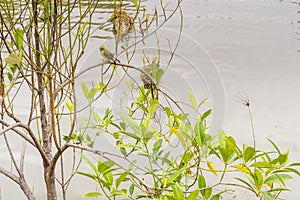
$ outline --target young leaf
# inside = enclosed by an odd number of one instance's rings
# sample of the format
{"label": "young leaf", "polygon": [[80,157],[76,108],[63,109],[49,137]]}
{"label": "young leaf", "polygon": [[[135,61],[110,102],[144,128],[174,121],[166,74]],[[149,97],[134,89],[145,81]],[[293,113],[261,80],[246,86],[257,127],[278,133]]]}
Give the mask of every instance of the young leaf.
{"label": "young leaf", "polygon": [[195,109],[197,105],[196,106],[196,101],[194,95],[191,91],[190,90],[188,94],[189,98],[189,99],[191,103],[191,104]]}
{"label": "young leaf", "polygon": [[197,200],[198,194],[199,194],[199,190],[197,188],[196,190],[190,193],[190,195],[185,199],[188,200]]}
{"label": "young leaf", "polygon": [[183,148],[186,149],[187,147],[183,134],[177,129],[174,127],[168,124],[167,125],[170,129],[177,137],[181,143]]}
{"label": "young leaf", "polygon": [[263,176],[261,171],[257,169],[256,170],[255,168],[254,173],[252,176],[254,179],[255,183],[255,187],[260,190],[263,184]]}
{"label": "young leaf", "polygon": [[285,174],[275,174],[270,176],[263,182],[266,184],[276,183],[280,182],[282,183],[293,178],[292,176]]}
{"label": "young leaf", "polygon": [[89,198],[102,196],[102,194],[98,192],[91,192],[89,193],[85,194],[84,193],[83,198]]}
{"label": "young leaf", "polygon": [[163,140],[161,139],[159,139],[154,143],[153,148],[153,152],[156,152],[161,148]]}
{"label": "young leaf", "polygon": [[136,131],[134,132],[140,134],[139,126],[138,125],[135,120],[134,120],[130,117],[127,115],[123,113],[119,113],[120,118],[132,129],[134,130],[132,131]]}
{"label": "young leaf", "polygon": [[210,197],[212,193],[212,189],[210,188],[208,188],[204,190],[203,189],[204,193],[203,197],[206,197],[204,198],[208,200]]}
{"label": "young leaf", "polygon": [[97,176],[95,176],[95,175],[90,173],[80,172],[79,171],[77,172],[76,173],[84,176],[90,178],[94,180],[97,180]]}
{"label": "young leaf", "polygon": [[108,170],[110,170],[112,166],[116,165],[115,164],[114,162],[110,160],[103,162],[102,163],[100,159],[98,162],[98,172],[101,172],[99,173],[104,174],[108,172]]}
{"label": "young leaf", "polygon": [[183,199],[182,195],[182,191],[180,187],[179,187],[177,183],[175,184],[174,184],[171,186],[173,191],[173,197],[177,200],[182,200]]}
{"label": "young leaf", "polygon": [[211,161],[207,161],[207,165],[210,171],[214,173],[213,174],[217,176],[219,174],[216,173],[216,169],[214,165]]}
{"label": "young leaf", "polygon": [[112,175],[111,171],[107,171],[107,172],[103,174],[104,179],[105,179],[107,184],[110,186],[112,186],[113,180],[113,173]]}
{"label": "young leaf", "polygon": [[173,183],[173,181],[185,171],[187,167],[185,166],[181,168],[174,173],[169,177],[168,178],[166,181],[167,185],[169,183]]}
{"label": "young leaf", "polygon": [[82,81],[81,85],[84,95],[86,98],[87,99],[89,99],[89,91],[85,83],[83,82]]}
{"label": "young leaf", "polygon": [[81,156],[86,162],[93,170],[95,172],[97,172],[97,169],[95,165],[90,161],[86,155],[80,152],[79,153]]}
{"label": "young leaf", "polygon": [[232,167],[237,169],[244,173],[248,174],[248,176],[251,172],[250,171],[246,166],[242,165],[236,165],[232,166]]}
{"label": "young leaf", "polygon": [[130,172],[125,172],[119,176],[116,180],[116,188],[118,188],[121,183],[122,183],[129,173]]}
{"label": "young leaf", "polygon": [[200,174],[198,177],[198,188],[201,189],[206,187],[206,183],[205,178],[204,176]]}
{"label": "young leaf", "polygon": [[21,50],[22,48],[24,34],[24,30],[20,29],[16,29],[14,33],[14,36],[16,44],[18,50]]}
{"label": "young leaf", "polygon": [[132,1],[136,8],[137,11],[139,7],[139,1],[135,0],[132,0]]}
{"label": "young leaf", "polygon": [[265,191],[262,192],[262,193],[264,197],[265,200],[276,200],[276,197],[269,192]]}
{"label": "young leaf", "polygon": [[220,194],[216,194],[218,195],[214,195],[210,200],[220,200],[220,196],[221,198]]}
{"label": "young leaf", "polygon": [[202,122],[203,121],[211,114],[212,110],[211,109],[207,110],[201,117]]}
{"label": "young leaf", "polygon": [[148,114],[151,119],[154,115],[159,105],[159,104],[158,100],[153,100],[150,104],[148,111]]}
{"label": "young leaf", "polygon": [[133,185],[135,184],[131,184],[129,188],[129,192],[131,196],[132,195],[134,191],[135,186]]}
{"label": "young leaf", "polygon": [[5,59],[6,63],[6,64],[11,65],[19,64],[20,62],[19,57],[18,56],[14,54],[11,54]]}
{"label": "young leaf", "polygon": [[69,101],[64,102],[66,103],[67,107],[70,112],[73,112],[74,108],[74,104]]}
{"label": "young leaf", "polygon": [[253,158],[253,157],[255,154],[255,149],[251,147],[247,147],[245,151],[243,156],[244,160],[245,164],[246,163],[252,158]]}
{"label": "young leaf", "polygon": [[270,139],[267,140],[271,143],[278,153],[278,154],[282,154],[281,153],[279,149],[275,143]]}

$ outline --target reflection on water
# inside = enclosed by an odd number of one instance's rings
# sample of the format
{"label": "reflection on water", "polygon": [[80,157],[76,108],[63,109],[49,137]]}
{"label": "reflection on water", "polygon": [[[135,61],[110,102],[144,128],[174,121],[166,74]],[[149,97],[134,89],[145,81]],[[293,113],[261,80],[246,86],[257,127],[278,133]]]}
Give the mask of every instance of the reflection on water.
{"label": "reflection on water", "polygon": [[[69,2],[65,0],[66,1],[61,1],[59,5],[57,5],[55,12],[57,12],[57,18],[62,24],[62,25],[67,27],[69,23],[73,25],[80,23],[84,24],[87,20],[88,22],[90,17],[93,13],[93,18],[91,22],[93,28],[98,28],[103,31],[112,32],[112,24],[108,20],[116,8],[122,7],[122,9],[128,12],[135,12],[136,8],[132,1],[128,0],[118,1],[103,0],[89,1],[88,0],[72,1]],[[0,1],[1,14],[3,15],[3,20],[6,24],[7,28],[9,28],[10,21],[15,26],[20,26],[24,28],[30,23],[31,23],[29,17],[28,17],[32,11],[30,1],[19,1],[16,0],[12,1]],[[47,15],[54,15],[54,6],[52,1],[48,1],[49,5],[45,6],[44,1],[40,1],[38,8],[39,16],[39,22],[41,25],[48,22]],[[110,37],[104,37],[98,36],[97,38],[106,39]],[[68,10],[71,11],[71,16],[68,16]],[[83,18],[80,16],[86,16]],[[65,19],[71,19],[69,21]],[[145,2],[144,0],[140,2]]]}

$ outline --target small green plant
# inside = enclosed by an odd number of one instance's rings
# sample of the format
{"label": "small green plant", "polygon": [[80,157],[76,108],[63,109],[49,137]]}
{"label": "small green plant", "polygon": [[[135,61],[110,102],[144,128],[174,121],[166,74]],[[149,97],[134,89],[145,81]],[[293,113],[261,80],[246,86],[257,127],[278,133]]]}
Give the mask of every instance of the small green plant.
{"label": "small green plant", "polygon": [[[182,199],[191,200],[201,199],[210,200],[220,200],[228,191],[223,187],[230,188],[231,193],[237,189],[250,191],[259,199],[266,199],[270,200],[277,199],[283,191],[288,191],[286,181],[292,179],[291,173],[300,176],[296,168],[300,163],[288,163],[288,151],[282,153],[273,141],[269,140],[274,149],[266,151],[245,144],[239,148],[234,138],[225,134],[222,130],[216,135],[209,134],[206,125],[206,119],[210,116],[211,110],[207,110],[204,114],[199,114],[192,123],[188,114],[163,105],[157,99],[153,100],[148,93],[144,93],[144,89],[140,87],[140,93],[127,108],[128,112],[113,115],[110,109],[102,118],[99,113],[94,113],[90,126],[100,132],[99,139],[103,138],[103,135],[110,135],[110,143],[120,152],[113,153],[85,147],[78,147],[84,150],[98,154],[100,158],[95,162],[90,160],[85,154],[81,154],[83,158],[91,168],[91,172],[77,172],[96,182],[99,186],[99,191],[86,194],[83,197],[105,196],[106,199],[113,199],[119,196],[123,199],[163,199],[178,200]],[[190,100],[194,108],[200,109],[203,102],[197,105],[192,93],[190,93]],[[235,178],[232,179],[225,178],[229,174]],[[162,118],[166,119],[163,123]]]}

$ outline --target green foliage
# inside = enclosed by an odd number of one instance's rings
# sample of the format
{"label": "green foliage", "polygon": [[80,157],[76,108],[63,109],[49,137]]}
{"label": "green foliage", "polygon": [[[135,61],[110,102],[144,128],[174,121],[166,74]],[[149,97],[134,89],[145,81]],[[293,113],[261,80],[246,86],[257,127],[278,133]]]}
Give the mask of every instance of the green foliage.
{"label": "green foliage", "polygon": [[[128,113],[120,113],[115,117],[108,109],[103,117],[95,113],[93,125],[99,127],[106,134],[110,134],[114,137],[116,146],[124,159],[128,162],[128,166],[113,165],[114,159],[105,158],[112,163],[104,169],[100,165],[105,162],[98,160],[98,169],[87,158],[83,157],[92,169],[93,173],[79,172],[79,173],[97,182],[102,190],[101,194],[105,194],[109,197],[122,195],[123,198],[136,199],[179,199],[194,200],[198,199],[213,200],[220,200],[226,192],[219,189],[222,185],[234,186],[250,190],[255,196],[273,199],[284,191],[289,191],[285,183],[294,177],[289,174],[300,175],[298,169],[299,163],[288,164],[288,152],[282,153],[273,141],[269,141],[276,151],[264,151],[245,144],[240,148],[233,137],[228,135],[222,130],[215,136],[208,133],[205,120],[210,117],[211,109],[199,115],[196,121],[192,123],[187,114],[177,111],[169,105],[165,108],[158,99],[146,98],[150,95],[141,91],[128,108]],[[196,109],[200,108],[197,103],[192,93],[188,93],[192,106]],[[235,178],[229,182],[223,176],[232,172]],[[164,124],[155,118],[163,115],[167,119]],[[214,182],[209,180],[211,175],[218,177],[218,181]],[[90,98],[89,90],[83,86],[83,90],[86,90],[86,99]],[[178,142],[174,149],[171,144],[172,139]],[[179,153],[174,153],[175,149],[180,149]],[[143,159],[143,163],[138,162]]]}
{"label": "green foliage", "polygon": [[20,50],[22,49],[23,41],[24,34],[24,30],[20,29],[16,29],[14,32],[14,36],[17,49]]}

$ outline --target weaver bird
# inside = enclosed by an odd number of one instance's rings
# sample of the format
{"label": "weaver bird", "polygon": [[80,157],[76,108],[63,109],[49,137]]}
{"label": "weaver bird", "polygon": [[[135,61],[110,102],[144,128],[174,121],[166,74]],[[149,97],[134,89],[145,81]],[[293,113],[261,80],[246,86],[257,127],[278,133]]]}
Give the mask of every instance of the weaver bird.
{"label": "weaver bird", "polygon": [[112,63],[121,62],[117,59],[113,57],[115,56],[103,45],[101,45],[100,48],[100,53],[104,60],[104,61],[109,62],[114,62]]}
{"label": "weaver bird", "polygon": [[148,74],[146,74],[143,72],[141,72],[140,77],[144,85],[145,90],[146,89],[150,89],[151,90],[151,94],[152,98],[156,98],[158,97],[157,88],[156,89],[158,83],[155,84],[153,81],[153,78],[152,65],[158,69],[159,69],[159,63],[157,63],[153,61],[151,64],[148,64],[144,65],[143,70]]}

